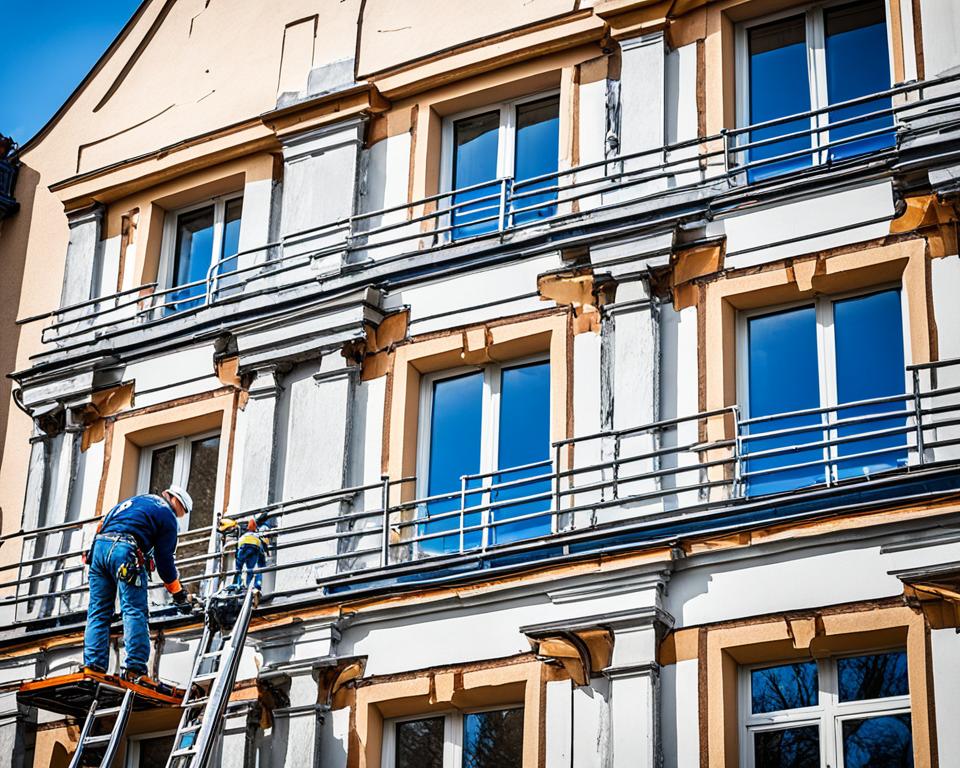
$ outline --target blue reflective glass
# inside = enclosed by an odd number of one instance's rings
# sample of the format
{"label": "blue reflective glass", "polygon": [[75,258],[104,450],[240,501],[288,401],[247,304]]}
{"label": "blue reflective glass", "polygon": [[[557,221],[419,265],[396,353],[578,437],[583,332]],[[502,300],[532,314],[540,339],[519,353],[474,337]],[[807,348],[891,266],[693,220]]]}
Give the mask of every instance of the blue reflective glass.
{"label": "blue reflective glass", "polygon": [[509,709],[487,712],[469,713],[464,716],[463,768],[521,768],[523,747],[523,709]]}
{"label": "blue reflective glass", "polygon": [[[750,419],[817,407],[820,403],[816,319],[814,306],[808,306],[751,318],[748,322],[748,378]],[[823,441],[823,431],[812,426],[821,424],[820,414],[802,416],[786,415],[749,425],[746,431],[743,451],[748,457],[759,452],[775,452],[770,455],[749,459],[746,463],[748,494],[755,495],[780,492],[822,482],[825,468],[820,464],[791,469],[786,468],[801,463],[817,462],[823,458],[822,447],[793,451],[793,446]],[[767,438],[763,434],[783,430],[797,430]]]}
{"label": "blue reflective glass", "polygon": [[906,652],[899,651],[846,658],[842,658],[837,661],[839,684],[839,697],[841,702],[874,699],[909,695]]}
{"label": "blue reflective glass", "polygon": [[751,712],[758,714],[816,706],[819,699],[818,671],[816,662],[801,662],[751,671]]}
{"label": "blue reflective glass", "polygon": [[[869,0],[824,10],[827,81],[829,103],[833,104],[861,97],[887,89],[891,86],[884,4],[881,0]],[[835,160],[876,151],[894,146],[895,135],[892,130],[871,137],[843,143],[829,150],[830,159]],[[893,125],[893,120],[890,114],[831,129],[829,133],[830,143],[846,139]],[[831,111],[829,115],[830,123],[850,119],[891,107],[890,97]]]}
{"label": "blue reflective glass", "polygon": [[[749,123],[754,124],[811,110],[804,15],[789,18],[750,28],[748,32],[749,44]],[[809,148],[811,144],[810,135],[772,142],[749,150],[748,161],[752,164],[785,154]],[[806,154],[785,160],[761,164],[748,171],[748,180],[755,181],[809,166],[812,156]],[[749,132],[749,142],[757,142],[811,128],[810,119],[803,118],[759,129]]]}
{"label": "blue reflective glass", "polygon": [[[446,514],[450,515],[418,526],[420,536],[428,536],[448,531],[458,531],[460,526],[459,513],[460,507],[461,475],[479,473],[480,459],[483,383],[483,372],[477,372],[434,382],[432,393],[427,496],[451,493],[453,497],[430,502],[419,512],[426,519]],[[441,536],[420,542],[420,550],[427,554],[456,551],[460,548],[459,533],[448,536]],[[480,545],[480,531],[474,531],[465,535],[464,548],[472,548]],[[479,512],[465,515],[464,526],[479,525]]]}
{"label": "blue reflective glass", "polygon": [[[498,472],[493,479],[495,483],[517,483],[491,493],[491,500],[494,504],[515,498],[537,496],[529,501],[494,508],[491,519],[497,521],[549,510],[551,485],[550,480],[519,481],[549,472],[549,466],[543,465],[521,469],[508,469],[538,462],[546,462],[550,456],[550,393],[549,362],[505,368],[501,375],[498,454]],[[491,531],[490,543],[503,543],[550,533],[550,515],[542,515],[514,523],[495,526]]]}
{"label": "blue reflective glass", "polygon": [[[557,183],[557,178],[552,178],[524,184],[523,181],[558,171],[559,139],[559,98],[554,97],[518,106],[516,114],[515,178],[514,195],[523,195],[513,202],[513,222],[519,224],[556,215],[556,206],[548,204],[556,199],[556,191],[552,189]],[[546,191],[535,194],[539,189]]]}
{"label": "blue reflective glass", "polygon": [[896,715],[844,720],[842,724],[843,755],[845,768],[910,768],[914,765],[913,756],[911,718],[908,713]]}
{"label": "blue reflective glass", "polygon": [[478,235],[497,230],[498,224],[500,186],[497,181],[500,114],[498,110],[456,121],[453,126],[454,140],[453,181],[452,185],[454,190],[477,185],[483,185],[465,192],[458,192],[452,196],[452,203],[455,207],[452,218],[453,236],[456,239]]}
{"label": "blue reflective glass", "polygon": [[[834,329],[838,404],[902,394],[905,390],[905,382],[900,290],[894,289],[834,302]],[[837,452],[840,457],[872,452],[874,455],[837,462],[837,475],[843,479],[904,465],[907,459],[907,433],[856,439],[857,435],[883,430],[905,429],[905,419],[901,417],[871,420],[839,427],[837,431],[838,438],[853,438],[849,442],[838,444]],[[838,419],[847,419],[905,410],[903,401],[838,409]]]}
{"label": "blue reflective glass", "polygon": [[[220,256],[221,260],[225,259],[238,253],[242,210],[242,199],[238,198],[227,202],[225,208],[224,228]],[[218,269],[219,275],[234,271],[238,267],[236,258],[228,261],[222,261]]]}
{"label": "blue reflective glass", "polygon": [[[175,247],[173,270],[173,287],[205,280],[212,261],[214,224],[214,207],[211,206],[179,215],[177,221],[177,235]],[[166,301],[173,302],[166,312],[176,312],[198,306],[203,303],[206,292],[206,284],[199,284],[169,294]]]}
{"label": "blue reflective glass", "polygon": [[820,755],[819,727],[815,725],[775,730],[759,731],[754,733],[754,768],[821,768]]}

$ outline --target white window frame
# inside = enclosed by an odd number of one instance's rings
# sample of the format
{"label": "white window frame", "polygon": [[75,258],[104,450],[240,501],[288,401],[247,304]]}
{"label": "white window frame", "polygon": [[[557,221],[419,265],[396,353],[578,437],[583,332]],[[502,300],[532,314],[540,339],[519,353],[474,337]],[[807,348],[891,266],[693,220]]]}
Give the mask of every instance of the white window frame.
{"label": "white window frame", "polygon": [[[176,448],[172,483],[186,489],[190,475],[191,447],[192,443],[216,436],[221,437],[217,465],[216,489],[214,503],[214,517],[222,504],[224,479],[221,469],[225,464],[225,442],[222,438],[221,430],[212,430],[165,441],[141,448],[138,471],[137,492],[141,494],[148,492],[152,459],[153,453],[157,450],[173,446]],[[182,531],[190,531],[190,515],[186,514],[180,527]]]}
{"label": "white window frame", "polygon": [[[497,175],[489,184],[502,183],[503,178],[513,179],[516,155],[516,121],[517,107],[553,97],[560,98],[560,89],[552,89],[538,93],[487,105],[444,117],[442,127],[441,152],[441,177],[440,192],[445,195],[456,192],[453,183],[454,155],[454,124],[460,120],[495,111],[499,111],[499,123],[497,153]],[[450,226],[453,218],[449,213],[443,217],[441,226]],[[452,205],[452,196],[447,198],[444,207]],[[446,239],[452,239],[453,230],[446,232]],[[558,169],[559,171],[560,149],[558,145]],[[471,226],[469,222],[464,222],[463,227]]]}
{"label": "white window frame", "polygon": [[[910,344],[909,309],[906,289],[901,283],[891,283],[834,294],[824,294],[789,303],[740,311],[737,317],[736,364],[737,393],[741,419],[750,419],[749,362],[749,322],[751,318],[807,306],[814,306],[816,315],[818,380],[819,384],[819,408],[834,408],[838,407],[836,357],[833,315],[835,302],[896,289],[900,292],[900,309],[903,345],[904,373],[904,393],[909,393],[912,382],[907,366],[912,359]],[[823,448],[825,462],[823,471],[825,481],[831,484],[837,481],[837,463],[843,459],[836,445]],[[915,437],[912,433],[905,433],[908,446],[908,462],[913,463],[916,457],[909,447],[914,447]],[[822,431],[829,434],[829,439],[836,439],[837,432],[825,425]]]}
{"label": "white window frame", "polygon": [[[424,498],[428,495],[431,446],[432,398],[435,382],[478,372],[483,372],[483,387],[481,409],[480,475],[508,468],[497,467],[499,439],[500,403],[502,375],[504,370],[542,363],[550,363],[549,353],[499,363],[492,363],[481,366],[463,366],[424,375],[421,379],[417,445],[417,498]],[[490,510],[484,510],[482,514],[483,523],[482,548],[488,547]],[[551,530],[555,533],[556,515],[551,515]],[[552,399],[548,407],[552,417],[554,405]],[[484,494],[484,505],[489,503],[489,494]],[[470,491],[469,496],[477,495],[479,491]]]}
{"label": "white window frame", "polygon": [[[827,86],[824,11],[832,6],[847,5],[855,0],[831,0],[824,2],[795,6],[780,12],[764,16],[737,24],[735,34],[736,121],[738,129],[750,126],[750,94],[748,32],[751,28],[788,18],[803,15],[805,20],[805,36],[807,51],[807,76],[811,111],[825,108],[830,105]],[[811,134],[811,164],[815,166],[824,162],[823,152],[816,150],[829,142],[829,130]],[[886,30],[887,34],[889,81],[895,83],[889,0],[883,0]],[[829,112],[811,117],[810,129],[829,125]],[[749,143],[749,131],[738,135],[737,144]]]}
{"label": "white window frame", "polygon": [[176,730],[168,730],[166,731],[154,732],[131,735],[127,737],[127,747],[125,761],[126,768],[139,768],[141,744],[143,741],[170,736],[175,736]]}
{"label": "white window frame", "polygon": [[[842,723],[847,720],[887,715],[912,714],[910,693],[901,696],[840,702],[837,663],[839,659],[895,652],[907,652],[903,646],[867,650],[816,659],[805,658],[741,666],[739,670],[738,698],[740,755],[740,768],[755,768],[755,755],[753,747],[753,733],[813,725],[819,726],[821,761],[822,768],[844,768],[842,749]],[[751,672],[758,669],[766,669],[777,666],[810,662],[817,663],[819,696],[816,706],[758,714],[751,713]]]}
{"label": "white window frame", "polygon": [[381,768],[395,768],[396,760],[396,724],[401,723],[443,717],[444,721],[444,741],[443,768],[462,768],[464,733],[463,723],[466,715],[493,711],[524,710],[524,704],[503,705],[459,710],[446,710],[384,720],[382,736]]}
{"label": "white window frame", "polygon": [[[244,195],[242,191],[217,196],[167,212],[164,219],[160,264],[158,271],[158,290],[166,290],[178,287],[174,285],[175,276],[173,272],[176,256],[178,223],[180,216],[208,207],[213,206],[214,210],[213,237],[211,252],[211,261],[207,268],[207,274],[210,275],[210,270],[222,257],[223,239],[225,227],[225,212],[228,204],[236,200],[243,200]],[[205,295],[183,300],[192,301],[201,298],[206,301]],[[243,215],[241,210],[241,227]]]}

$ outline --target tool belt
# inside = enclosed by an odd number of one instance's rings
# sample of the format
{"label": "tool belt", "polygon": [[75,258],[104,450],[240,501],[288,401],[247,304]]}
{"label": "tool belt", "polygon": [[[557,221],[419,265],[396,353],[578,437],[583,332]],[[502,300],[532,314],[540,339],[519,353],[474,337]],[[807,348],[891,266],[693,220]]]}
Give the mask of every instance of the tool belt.
{"label": "tool belt", "polygon": [[[136,538],[128,533],[107,533],[98,533],[94,538],[94,543],[99,539],[133,544],[134,548],[127,560],[118,567],[116,574],[118,580],[130,584],[135,584],[142,579],[143,573],[150,574],[155,570],[155,564],[151,551],[145,554]],[[85,561],[88,565],[91,561],[92,544],[91,551],[86,554]]]}

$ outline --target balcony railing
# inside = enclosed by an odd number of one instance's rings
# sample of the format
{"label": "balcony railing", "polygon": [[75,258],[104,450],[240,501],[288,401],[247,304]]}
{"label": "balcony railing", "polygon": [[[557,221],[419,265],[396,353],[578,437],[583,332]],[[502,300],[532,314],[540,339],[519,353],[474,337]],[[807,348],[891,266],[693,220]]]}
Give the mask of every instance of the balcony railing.
{"label": "balcony railing", "polygon": [[[943,472],[960,482],[960,358],[908,367],[907,380],[913,382],[904,394],[750,419],[742,416],[737,406],[660,421],[634,428],[579,436],[553,444],[549,458],[532,464],[462,477],[459,491],[430,496],[420,495],[418,477],[383,478],[378,482],[338,489],[233,515],[238,519],[266,511],[276,524],[273,553],[264,571],[266,593],[276,601],[312,600],[340,591],[392,580],[397,583],[451,576],[478,562],[530,562],[603,549],[618,539],[626,546],[671,540],[698,525],[720,530],[746,515],[784,516],[798,503],[808,515],[815,501],[821,514],[838,505],[837,495],[864,491],[875,503],[898,497],[895,483]],[[97,517],[5,535],[6,546],[24,545],[21,562],[1,567],[11,594],[0,605],[8,624],[33,622],[82,612],[86,599],[85,573],[80,558],[83,535],[91,536]],[[208,542],[207,553],[182,557],[180,568],[196,574],[182,579],[193,590],[203,592],[220,585],[221,570],[232,576],[231,549],[220,550],[218,537],[209,527],[182,533],[178,547],[184,556],[199,542]],[[155,611],[169,610],[161,584],[152,586]],[[780,428],[770,426],[786,420],[794,425]]]}
{"label": "balcony railing", "polygon": [[[54,322],[44,330],[44,341],[63,346],[83,344],[117,331],[191,315],[206,307],[335,276],[359,275],[368,267],[402,266],[413,256],[426,250],[504,241],[583,220],[586,214],[606,215],[631,205],[659,206],[699,191],[719,195],[748,187],[760,189],[829,168],[854,167],[892,157],[908,129],[914,139],[960,127],[960,74],[911,83],[819,109],[587,164],[528,179],[503,178],[344,218],[287,236],[281,240],[233,254],[213,264],[203,280],[161,289],[153,283],[66,307],[21,322],[52,318]],[[184,303],[183,295],[200,297]]]}

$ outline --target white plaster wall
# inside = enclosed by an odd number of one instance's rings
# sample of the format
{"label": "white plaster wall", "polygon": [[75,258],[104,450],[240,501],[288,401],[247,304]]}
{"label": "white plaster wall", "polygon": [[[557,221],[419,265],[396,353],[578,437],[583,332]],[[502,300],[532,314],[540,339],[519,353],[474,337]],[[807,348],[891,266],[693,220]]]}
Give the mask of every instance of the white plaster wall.
{"label": "white plaster wall", "polygon": [[665,768],[692,768],[699,765],[699,714],[698,661],[694,659],[681,661],[661,668],[661,741]]}
{"label": "white plaster wall", "polygon": [[[955,255],[930,260],[934,316],[936,321],[938,353],[939,360],[960,359],[960,300],[960,256]],[[927,373],[921,374],[921,384],[925,390],[944,390],[960,386],[960,363],[938,369],[935,379]],[[927,423],[953,420],[960,409],[960,394],[948,394],[924,402],[925,406],[953,406],[956,410],[926,417]],[[960,440],[960,426],[952,425],[925,432],[925,439],[929,442],[933,440]],[[960,457],[960,443],[928,450],[927,454],[938,460],[954,460]]]}
{"label": "white plaster wall", "polygon": [[[802,200],[756,209],[724,217],[723,221],[727,237],[726,268],[739,268],[761,264],[784,258],[885,236],[889,231],[888,221],[894,217],[893,189],[889,180],[868,185],[833,193],[816,195]],[[883,219],[876,223],[868,223],[878,219]]]}
{"label": "white plaster wall", "polygon": [[[244,188],[238,249],[241,254],[235,260],[225,263],[221,271],[231,271],[262,263],[269,258],[275,258],[276,254],[262,248],[270,242],[270,232],[274,184],[271,178],[245,182]],[[247,272],[237,276],[225,275],[217,280],[217,298],[233,295],[235,286],[251,279],[253,272]],[[262,287],[255,281],[250,284],[250,291]],[[253,249],[262,249],[247,253],[243,253]]]}
{"label": "white plaster wall", "polygon": [[[698,138],[697,95],[697,65],[696,42],[670,51],[665,58],[664,86],[665,90],[665,143],[674,144]],[[669,186],[679,186],[696,182],[700,176],[698,165],[699,147],[695,145],[667,153],[667,160],[672,162],[691,157],[691,164],[678,166],[676,175],[669,182]]]}
{"label": "white plaster wall", "polygon": [[610,708],[608,682],[605,678],[592,678],[590,686],[577,687],[573,688],[573,727],[574,735],[571,758],[571,768],[606,768],[609,764],[609,732]]}
{"label": "white plaster wall", "polygon": [[[599,334],[583,333],[574,337],[573,352],[574,385],[573,392],[574,436],[584,436],[597,433],[601,430],[601,339]],[[561,509],[576,506],[586,507],[576,512],[572,521],[561,518],[561,527],[565,527],[569,521],[576,527],[585,527],[591,518],[591,509],[585,506],[601,499],[600,491],[585,491],[564,497],[561,501]],[[597,439],[581,442],[575,446],[572,460],[575,469],[597,464],[602,460],[602,440]],[[569,483],[573,487],[590,485],[602,481],[602,471],[597,470],[577,473]],[[564,467],[566,459],[562,454],[561,461]]]}
{"label": "white plaster wall", "polygon": [[119,274],[120,258],[121,236],[118,235],[104,240],[100,249],[99,282],[94,289],[97,296],[108,296],[117,292],[117,283]]}
{"label": "white plaster wall", "polygon": [[903,550],[881,554],[879,541],[860,536],[827,547],[785,550],[748,560],[727,562],[707,556],[694,560],[691,567],[680,566],[668,584],[665,607],[677,620],[677,626],[696,625],[765,614],[896,596],[902,594],[902,583],[889,571],[921,567],[960,559],[960,543]]}
{"label": "white plaster wall", "polygon": [[960,728],[957,727],[960,722],[960,688],[957,683],[960,679],[960,636],[956,629],[951,628],[930,631],[930,644],[933,668],[934,696],[938,749],[942,766],[951,765],[956,756],[960,754]]}
{"label": "white plaster wall", "polygon": [[546,749],[545,760],[546,768],[570,768],[573,732],[572,683],[567,681],[551,681],[546,684],[545,707],[546,724],[545,735]]}
{"label": "white plaster wall", "polygon": [[[411,145],[411,134],[407,132],[387,138],[378,142],[366,151],[366,174],[361,188],[360,209],[363,214],[397,206],[403,206],[407,203]],[[405,207],[385,214],[362,219],[359,223],[359,231],[370,232],[378,228],[404,222],[409,216],[410,210]],[[411,250],[411,241],[389,245],[383,245],[360,251],[351,258],[359,259],[379,259]],[[370,245],[398,239],[406,235],[414,236],[420,231],[421,223],[412,223],[406,226],[368,235],[365,241]]]}
{"label": "white plaster wall", "polygon": [[[605,78],[597,81],[580,85],[579,94],[579,140],[580,166],[602,161],[605,155],[606,123],[606,96],[607,82]],[[597,186],[584,187],[577,190],[576,194],[594,193],[580,198],[577,203],[581,211],[587,211],[600,205],[602,201],[601,190],[606,186],[605,182],[599,181],[605,178],[605,167],[601,165],[595,168],[580,172],[576,176],[567,178],[578,183],[594,179],[598,180]]]}
{"label": "white plaster wall", "polygon": [[[541,301],[537,294],[537,275],[562,266],[559,254],[549,254],[515,263],[480,270],[450,278],[420,282],[389,294],[385,302],[385,309],[392,310],[410,304],[410,334],[421,334],[472,323],[478,323],[522,313],[550,308],[554,303]],[[479,305],[494,303],[494,305],[473,309]],[[526,294],[526,298],[513,298]]]}
{"label": "white plaster wall", "polygon": [[947,70],[960,64],[960,7],[955,0],[920,0],[920,6],[925,75],[928,79],[942,74]]}
{"label": "white plaster wall", "polygon": [[135,380],[135,403],[138,408],[210,391],[221,386],[214,369],[214,349],[212,344],[183,347],[172,352],[147,359],[139,360],[127,366],[124,375],[125,380]]}

